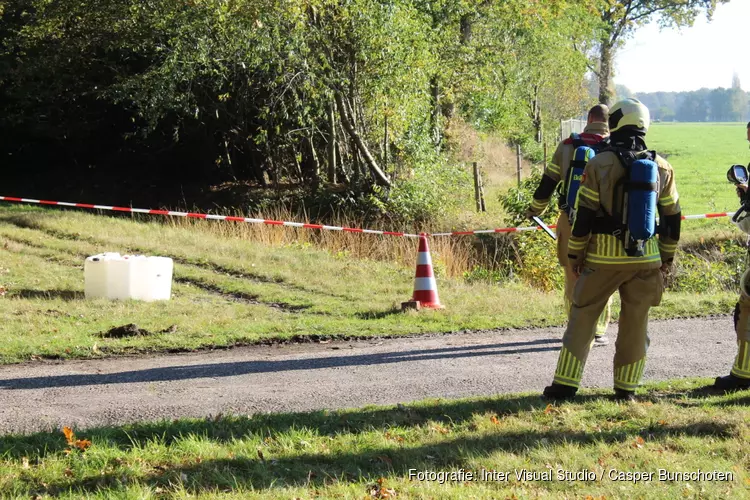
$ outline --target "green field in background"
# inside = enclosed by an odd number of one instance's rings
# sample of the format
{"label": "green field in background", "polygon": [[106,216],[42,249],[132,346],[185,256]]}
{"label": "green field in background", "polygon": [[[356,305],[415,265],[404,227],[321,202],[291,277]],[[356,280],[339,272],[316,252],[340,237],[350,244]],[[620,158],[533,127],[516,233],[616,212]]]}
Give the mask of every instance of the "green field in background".
{"label": "green field in background", "polygon": [[655,123],[650,129],[647,138],[649,148],[654,149],[671,163],[675,170],[684,215],[711,212],[735,211],[738,206],[738,199],[733,189],[726,179],[726,172],[732,164],[747,164],[750,158],[746,136],[746,123]]}

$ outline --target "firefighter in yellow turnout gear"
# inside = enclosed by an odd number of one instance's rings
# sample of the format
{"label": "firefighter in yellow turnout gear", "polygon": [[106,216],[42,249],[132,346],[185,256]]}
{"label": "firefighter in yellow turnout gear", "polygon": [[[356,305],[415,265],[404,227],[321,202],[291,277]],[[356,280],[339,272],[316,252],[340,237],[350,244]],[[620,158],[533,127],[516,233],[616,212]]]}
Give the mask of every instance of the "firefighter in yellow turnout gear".
{"label": "firefighter in yellow turnout gear", "polygon": [[[646,361],[646,355],[650,340],[647,333],[649,309],[660,304],[664,286],[664,274],[671,267],[679,238],[681,215],[673,170],[667,161],[647,149],[644,139],[650,123],[649,110],[636,99],[626,99],[613,106],[609,116],[611,150],[600,152],[587,164],[579,191],[574,223],[568,246],[568,257],[572,273],[578,277],[573,294],[573,303],[552,385],[544,389],[544,396],[554,399],[571,399],[577,391],[596,330],[597,321],[614,291],[620,292],[621,305],[614,361],[614,378],[615,398],[630,401],[641,381]],[[623,220],[623,213],[631,213],[625,205],[625,192],[632,203],[635,191],[652,192],[659,215],[658,237],[635,241],[629,238],[631,222]],[[649,160],[655,163],[655,183],[629,181],[627,167],[638,160]],[[644,221],[650,217],[652,225],[656,214],[645,212]]]}
{"label": "firefighter in yellow turnout gear", "polygon": [[[750,268],[741,277],[741,294],[734,313],[734,323],[738,347],[738,352],[729,375],[715,378],[714,388],[725,390],[733,390],[750,388]],[[750,234],[750,214],[745,213],[744,217],[740,217],[737,222],[737,226],[746,233]],[[738,194],[743,200],[743,204],[747,205],[750,201],[747,194],[748,186],[745,184],[738,187]],[[747,139],[750,143],[750,122],[747,126]]]}
{"label": "firefighter in yellow turnout gear", "polygon": [[[729,375],[721,377],[717,377],[714,383],[714,388],[725,390],[734,390],[750,388],[750,269],[743,274],[741,281],[741,293],[739,301],[735,309],[735,330],[737,337],[738,351]],[[750,231],[749,226],[746,231]]]}
{"label": "firefighter in yellow turnout gear", "polygon": [[[559,185],[567,179],[568,171],[576,148],[573,139],[569,138],[560,142],[552,158],[552,162],[546,165],[541,181],[533,196],[533,200],[525,215],[529,218],[541,215],[547,207],[550,199],[554,194]],[[564,205],[564,196],[561,196],[559,205],[561,209],[557,224],[557,253],[558,261],[565,271],[565,283],[564,298],[566,311],[570,314],[574,287],[577,278],[573,275],[568,262],[568,241],[570,237],[571,225],[569,218],[570,211]],[[590,146],[601,143],[609,137],[608,117],[608,106],[599,104],[590,109],[587,119],[587,125],[580,137],[582,142]],[[597,328],[595,338],[595,345],[607,345],[608,341],[605,335],[611,318],[611,297],[597,323]]]}

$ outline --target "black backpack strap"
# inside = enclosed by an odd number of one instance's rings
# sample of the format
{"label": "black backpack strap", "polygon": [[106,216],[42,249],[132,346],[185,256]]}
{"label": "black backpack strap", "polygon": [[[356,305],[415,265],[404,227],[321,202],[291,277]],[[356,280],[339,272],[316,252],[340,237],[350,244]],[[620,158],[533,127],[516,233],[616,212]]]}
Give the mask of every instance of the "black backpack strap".
{"label": "black backpack strap", "polygon": [[604,215],[596,218],[592,232],[595,234],[610,234],[620,239],[624,237],[626,225],[622,211],[622,207],[616,203],[618,198],[624,201],[624,195],[627,189],[627,184],[629,180],[629,170],[630,166],[636,158],[632,151],[624,150],[608,144],[600,153],[611,152],[617,156],[628,173],[616,182],[613,190],[612,209],[612,215],[608,214],[602,205],[600,209]]}

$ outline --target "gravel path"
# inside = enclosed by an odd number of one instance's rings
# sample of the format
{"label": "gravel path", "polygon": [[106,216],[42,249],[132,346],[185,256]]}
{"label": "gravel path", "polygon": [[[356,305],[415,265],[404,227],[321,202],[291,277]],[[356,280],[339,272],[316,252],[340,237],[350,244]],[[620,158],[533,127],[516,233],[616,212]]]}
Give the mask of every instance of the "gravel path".
{"label": "gravel path", "polygon": [[[0,367],[0,433],[39,431],[70,425],[80,428],[184,417],[201,417],[223,413],[241,414],[358,407],[370,404],[392,404],[432,397],[452,398],[524,391],[539,391],[551,380],[563,330],[558,328],[514,330],[401,339],[286,346],[256,347],[188,354],[71,362],[38,362]],[[729,371],[736,349],[731,317],[660,321],[651,324],[651,345],[646,372],[646,380],[719,375]],[[584,387],[611,387],[613,345],[593,349],[585,370]]]}

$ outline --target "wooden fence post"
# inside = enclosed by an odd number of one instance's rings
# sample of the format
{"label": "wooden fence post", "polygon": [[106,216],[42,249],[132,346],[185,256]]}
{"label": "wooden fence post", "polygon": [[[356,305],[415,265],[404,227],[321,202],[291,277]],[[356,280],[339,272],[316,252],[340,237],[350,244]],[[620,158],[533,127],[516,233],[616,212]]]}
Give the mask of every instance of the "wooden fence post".
{"label": "wooden fence post", "polygon": [[520,189],[521,185],[521,179],[522,159],[522,155],[521,148],[520,144],[517,144],[517,176],[518,186]]}
{"label": "wooden fence post", "polygon": [[481,211],[480,196],[480,184],[478,164],[477,162],[473,162],[473,169],[474,185],[475,197],[476,211],[479,212]]}

